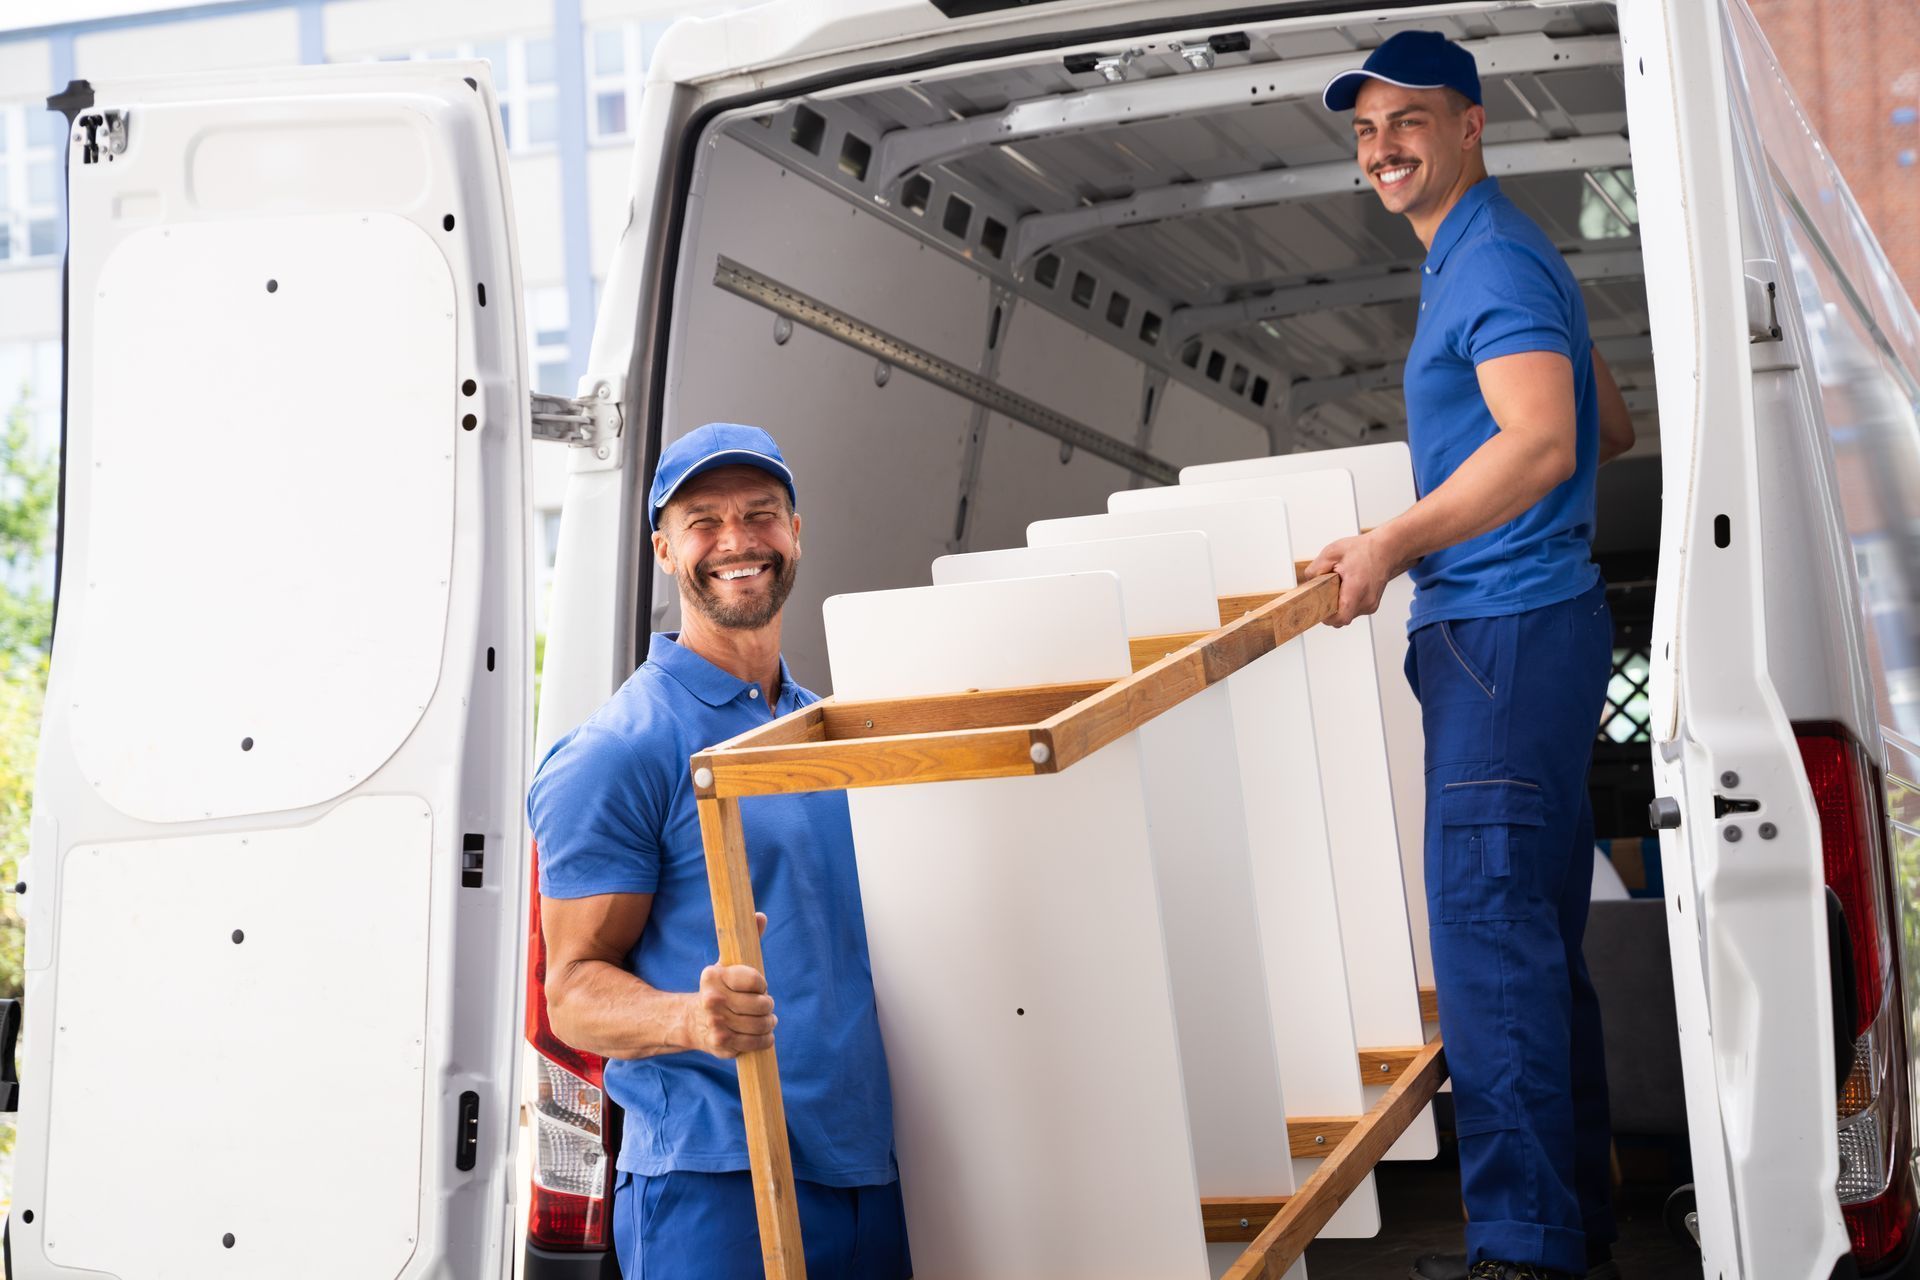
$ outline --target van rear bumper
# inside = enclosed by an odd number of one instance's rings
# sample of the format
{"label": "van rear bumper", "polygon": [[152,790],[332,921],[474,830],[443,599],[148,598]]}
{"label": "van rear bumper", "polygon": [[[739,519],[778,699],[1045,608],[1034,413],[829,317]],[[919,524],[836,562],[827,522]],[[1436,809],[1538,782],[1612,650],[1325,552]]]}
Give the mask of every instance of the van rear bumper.
{"label": "van rear bumper", "polygon": [[521,1280],[621,1280],[616,1253],[611,1250],[592,1252],[566,1252],[548,1251],[528,1242],[520,1274]]}

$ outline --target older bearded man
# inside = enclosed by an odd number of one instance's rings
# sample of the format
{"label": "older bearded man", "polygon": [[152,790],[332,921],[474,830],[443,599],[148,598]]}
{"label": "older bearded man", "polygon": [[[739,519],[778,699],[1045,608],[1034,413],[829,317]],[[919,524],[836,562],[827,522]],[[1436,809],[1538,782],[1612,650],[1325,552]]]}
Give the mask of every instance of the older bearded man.
{"label": "older bearded man", "polygon": [[648,658],[614,696],[546,756],[528,802],[538,847],[550,1023],[566,1044],[607,1057],[606,1090],[627,1112],[616,1180],[613,1233],[623,1275],[681,1280],[757,1280],[763,1271],[737,1076],[728,1060],[773,1044],[778,1007],[789,1015],[778,1058],[808,1267],[813,1274],[868,1280],[905,1280],[912,1273],[892,1145],[890,1085],[877,1020],[846,798],[839,792],[750,798],[741,804],[773,990],[754,968],[712,964],[717,939],[688,757],[818,700],[793,680],[780,654],[781,617],[802,557],[793,477],[771,436],[751,427],[711,423],[678,440],[661,455],[648,505],[656,563],[678,583],[684,630],[652,637]]}

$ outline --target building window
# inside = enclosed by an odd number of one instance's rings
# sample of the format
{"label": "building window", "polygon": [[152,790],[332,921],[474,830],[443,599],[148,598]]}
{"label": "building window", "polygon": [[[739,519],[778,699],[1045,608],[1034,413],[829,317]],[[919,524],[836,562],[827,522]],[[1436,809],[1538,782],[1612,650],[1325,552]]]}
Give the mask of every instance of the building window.
{"label": "building window", "polygon": [[[587,74],[587,129],[590,145],[627,141],[638,117],[647,69],[654,52],[672,22],[668,21],[630,22],[590,27],[586,33],[585,63]],[[712,9],[722,13],[742,7],[740,0],[724,0]]]}
{"label": "building window", "polygon": [[37,103],[0,104],[0,201],[0,263],[57,258],[63,248],[59,214],[60,150],[65,134],[63,118]]}
{"label": "building window", "polygon": [[635,23],[589,28],[586,39],[588,139],[593,144],[621,141],[628,137],[632,122],[637,116],[645,61],[641,28]]}
{"label": "building window", "polygon": [[577,390],[570,369],[568,294],[564,285],[529,289],[526,300],[529,340],[529,360],[535,390],[547,394],[571,397]]}

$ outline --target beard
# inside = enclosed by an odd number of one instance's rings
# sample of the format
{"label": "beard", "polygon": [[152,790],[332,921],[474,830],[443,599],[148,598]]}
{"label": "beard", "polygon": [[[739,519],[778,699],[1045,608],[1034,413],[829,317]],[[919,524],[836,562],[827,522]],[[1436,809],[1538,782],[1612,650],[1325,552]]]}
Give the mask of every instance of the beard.
{"label": "beard", "polygon": [[[780,612],[790,595],[797,577],[797,563],[777,554],[741,555],[710,559],[697,565],[685,580],[688,589],[682,595],[709,622],[726,629],[758,630],[768,625]],[[768,563],[769,587],[764,596],[736,601],[723,601],[713,587],[711,575],[735,564],[763,562]]]}

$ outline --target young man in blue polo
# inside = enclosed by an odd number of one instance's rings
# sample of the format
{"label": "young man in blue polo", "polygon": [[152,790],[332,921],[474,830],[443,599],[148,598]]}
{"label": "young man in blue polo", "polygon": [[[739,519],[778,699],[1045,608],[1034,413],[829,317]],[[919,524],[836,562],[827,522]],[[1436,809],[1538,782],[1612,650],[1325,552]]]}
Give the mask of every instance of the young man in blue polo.
{"label": "young man in blue polo", "polygon": [[1611,660],[1612,627],[1599,570],[1591,561],[1596,467],[1633,443],[1625,404],[1590,339],[1581,291],[1551,241],[1488,178],[1480,146],[1486,120],[1473,56],[1435,32],[1401,32],[1325,88],[1325,106],[1352,115],[1360,166],[1386,208],[1405,216],[1427,250],[1416,333],[1403,379],[1419,501],[1399,518],[1326,547],[1309,570],[1342,578],[1337,626],[1374,611],[1390,578],[1410,570],[1416,585],[1407,671],[1423,709],[1427,798],[1425,869],[1440,1019],[1451,1076],[1467,1223],[1467,1257],[1426,1257],[1415,1263],[1415,1278],[1468,1274],[1478,1280],[1614,1275],[1606,1082],[1598,1005],[1581,956],[1593,860],[1593,821],[1585,785]]}
{"label": "young man in blue polo", "polygon": [[609,701],[553,748],[537,772],[528,803],[538,847],[550,1023],[565,1043],[606,1057],[605,1088],[626,1113],[612,1224],[620,1267],[628,1280],[756,1280],[764,1274],[734,1058],[779,1042],[779,1064],[808,1271],[815,1276],[904,1280],[912,1274],[892,1145],[890,1084],[878,1026],[846,799],[838,792],[745,799],[741,805],[770,981],[748,966],[719,966],[709,885],[689,766],[690,755],[818,700],[793,680],[780,655],[781,617],[802,557],[793,477],[772,438],[754,427],[711,423],[672,443],[660,458],[648,504],[655,561],[678,585],[684,630],[652,637],[648,658]]}

